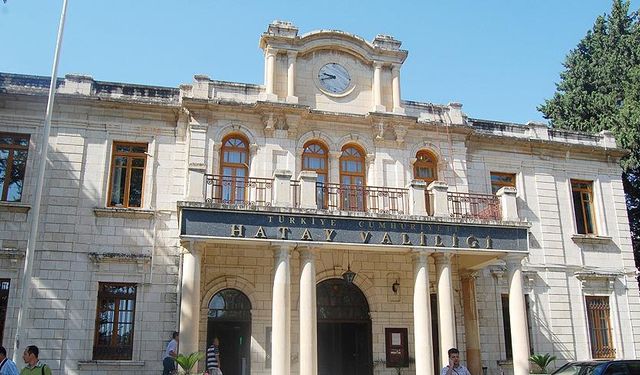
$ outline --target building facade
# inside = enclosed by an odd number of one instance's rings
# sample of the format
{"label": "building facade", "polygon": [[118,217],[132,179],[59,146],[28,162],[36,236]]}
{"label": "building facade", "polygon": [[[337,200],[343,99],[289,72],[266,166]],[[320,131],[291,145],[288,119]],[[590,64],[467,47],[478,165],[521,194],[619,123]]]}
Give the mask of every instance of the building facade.
{"label": "building facade", "polygon": [[[219,337],[224,374],[397,374],[433,374],[448,363],[446,350],[457,346],[472,374],[528,374],[531,353],[552,353],[561,362],[586,358],[640,358],[640,302],[619,163],[624,154],[608,131],[593,135],[555,130],[539,123],[513,124],[469,118],[458,103],[443,105],[401,100],[400,69],[408,54],[392,36],[379,35],[371,42],[341,31],[319,31],[301,35],[292,23],[273,22],[259,40],[265,56],[265,85],[222,82],[197,74],[192,83],[170,88],[97,81],[88,76],[68,75],[59,80],[51,136],[43,140],[42,128],[49,78],[0,73],[0,149],[2,192],[0,207],[0,333],[4,347],[13,348],[21,301],[25,332],[19,347],[35,343],[52,369],[64,374],[159,373],[165,346],[173,330],[180,330],[180,353],[202,351]],[[49,154],[32,276],[23,302],[21,284],[34,201],[38,149],[45,145]]]}

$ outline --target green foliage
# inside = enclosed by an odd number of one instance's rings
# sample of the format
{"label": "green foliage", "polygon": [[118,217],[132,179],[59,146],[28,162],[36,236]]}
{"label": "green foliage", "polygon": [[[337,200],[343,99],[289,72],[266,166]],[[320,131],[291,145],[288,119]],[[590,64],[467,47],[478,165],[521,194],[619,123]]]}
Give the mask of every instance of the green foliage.
{"label": "green foliage", "polygon": [[595,133],[605,130],[612,131],[619,146],[630,150],[630,154],[620,162],[624,170],[623,179],[631,228],[636,264],[640,267],[640,19],[637,11],[630,11],[629,0],[613,0],[611,12],[597,18],[592,28],[573,50],[567,55],[555,95],[538,108],[554,127]]}
{"label": "green foliage", "polygon": [[180,354],[179,353],[175,360],[178,365],[183,369],[185,374],[191,374],[191,371],[198,361],[204,358],[205,354],[201,352],[194,352],[188,355]]}
{"label": "green foliage", "polygon": [[551,123],[552,127],[590,132],[610,131],[614,134],[619,145],[632,151],[631,155],[623,160],[622,166],[627,169],[640,167],[640,25],[637,12],[629,12],[629,1],[613,0],[611,14],[597,17],[593,27],[579,43],[577,47],[569,52],[564,65],[565,69],[560,75],[561,81],[557,85],[557,91],[552,99],[547,100],[538,108]]}
{"label": "green foliage", "polygon": [[546,367],[547,368],[551,363],[552,362],[556,360],[556,356],[552,356],[548,353],[544,354],[545,355],[537,354],[532,355],[529,357],[529,361],[534,364],[540,369],[540,373],[546,373],[547,371]]}

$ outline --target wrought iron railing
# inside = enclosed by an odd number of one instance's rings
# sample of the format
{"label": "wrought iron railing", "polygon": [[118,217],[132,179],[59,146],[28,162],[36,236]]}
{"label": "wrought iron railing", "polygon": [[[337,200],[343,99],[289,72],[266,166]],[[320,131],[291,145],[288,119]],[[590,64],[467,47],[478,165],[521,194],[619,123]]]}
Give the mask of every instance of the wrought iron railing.
{"label": "wrought iron railing", "polygon": [[316,200],[318,208],[322,209],[382,213],[397,214],[406,214],[409,212],[408,207],[408,189],[370,186],[352,185],[347,185],[328,183],[317,183],[316,188]]}
{"label": "wrought iron railing", "polygon": [[451,217],[458,218],[472,218],[477,219],[500,220],[501,216],[500,207],[500,203],[497,197],[493,195],[477,194],[466,193],[448,192],[448,206]]}
{"label": "wrought iron railing", "polygon": [[207,202],[231,204],[259,206],[270,206],[272,203],[272,193],[273,179],[266,178],[227,176],[205,174],[205,199]]}

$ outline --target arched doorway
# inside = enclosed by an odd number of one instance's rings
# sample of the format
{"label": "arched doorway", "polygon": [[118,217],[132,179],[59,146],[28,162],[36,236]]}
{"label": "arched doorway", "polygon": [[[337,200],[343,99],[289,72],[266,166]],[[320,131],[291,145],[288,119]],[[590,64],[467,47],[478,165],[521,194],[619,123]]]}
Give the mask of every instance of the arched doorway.
{"label": "arched doorway", "polygon": [[371,322],[368,303],[363,293],[356,285],[347,283],[341,279],[329,279],[318,283],[317,288],[318,349],[318,375],[372,375],[372,353]]}
{"label": "arched doorway", "polygon": [[209,302],[207,337],[207,347],[211,345],[215,337],[219,338],[220,361],[222,370],[225,375],[250,375],[251,314],[251,304],[247,296],[239,290],[233,289],[223,289],[215,294]]}

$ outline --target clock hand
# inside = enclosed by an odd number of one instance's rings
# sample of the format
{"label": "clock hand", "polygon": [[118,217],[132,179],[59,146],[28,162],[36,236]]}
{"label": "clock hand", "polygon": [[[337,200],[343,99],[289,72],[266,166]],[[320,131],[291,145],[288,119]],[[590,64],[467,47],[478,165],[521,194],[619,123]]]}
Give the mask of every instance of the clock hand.
{"label": "clock hand", "polygon": [[325,80],[326,79],[331,78],[331,79],[335,79],[336,77],[337,76],[326,73],[323,72],[322,74],[326,76]]}

